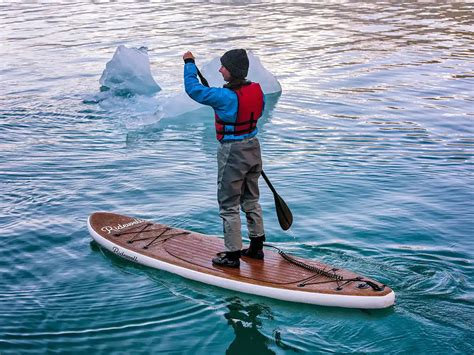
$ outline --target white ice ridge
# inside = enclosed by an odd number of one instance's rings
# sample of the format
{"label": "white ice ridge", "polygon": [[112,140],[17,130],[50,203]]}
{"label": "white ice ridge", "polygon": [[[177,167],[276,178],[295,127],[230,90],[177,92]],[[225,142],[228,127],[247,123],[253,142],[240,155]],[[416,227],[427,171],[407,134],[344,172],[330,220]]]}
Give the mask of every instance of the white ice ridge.
{"label": "white ice ridge", "polygon": [[107,63],[105,68],[99,81],[103,90],[110,90],[119,95],[135,94],[144,95],[153,95],[161,90],[160,86],[156,83],[151,73],[149,57],[146,48],[142,47],[138,49],[134,48],[128,48],[121,44],[116,50],[111,60]]}
{"label": "white ice ridge", "polygon": [[[277,79],[263,66],[258,57],[254,55],[252,51],[247,51],[249,62],[249,69],[247,79],[253,82],[258,82],[261,86],[264,94],[269,94],[281,92],[281,86]],[[217,57],[212,60],[203,66],[201,70],[202,75],[206,78],[210,86],[217,87],[222,87],[225,83],[219,71],[221,66],[220,57]]]}
{"label": "white ice ridge", "polygon": [[[253,82],[258,82],[261,86],[264,94],[269,94],[278,93],[282,91],[281,85],[273,74],[270,73],[262,64],[259,58],[250,51],[247,51],[249,59],[249,70],[247,79]],[[162,117],[171,117],[180,115],[197,109],[206,107],[192,100],[184,91],[171,97],[170,97],[164,102],[162,104],[160,115]],[[220,57],[216,57],[202,67],[201,72],[208,82],[211,87],[222,87],[225,83],[219,70],[221,66]]]}

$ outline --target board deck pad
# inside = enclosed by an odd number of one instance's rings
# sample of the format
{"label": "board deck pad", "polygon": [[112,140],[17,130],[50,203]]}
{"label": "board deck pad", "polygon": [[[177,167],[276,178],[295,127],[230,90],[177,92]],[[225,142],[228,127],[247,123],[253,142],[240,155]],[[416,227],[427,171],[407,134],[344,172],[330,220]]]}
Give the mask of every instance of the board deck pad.
{"label": "board deck pad", "polygon": [[[107,212],[96,212],[89,217],[89,227],[93,236],[95,231],[101,238],[95,238],[102,245],[103,238],[111,243],[108,249],[127,259],[137,262],[137,258],[128,256],[122,251],[131,251],[175,266],[218,277],[250,284],[294,291],[335,295],[383,297],[393,292],[390,288],[374,280],[350,271],[330,266],[320,262],[291,256],[295,260],[327,273],[322,275],[313,270],[309,270],[287,260],[271,248],[264,248],[265,257],[263,261],[246,257],[241,258],[240,269],[213,265],[211,261],[216,254],[225,250],[223,239],[135,218]],[[326,275],[337,275],[332,278]],[[116,247],[109,248],[113,243]]]}

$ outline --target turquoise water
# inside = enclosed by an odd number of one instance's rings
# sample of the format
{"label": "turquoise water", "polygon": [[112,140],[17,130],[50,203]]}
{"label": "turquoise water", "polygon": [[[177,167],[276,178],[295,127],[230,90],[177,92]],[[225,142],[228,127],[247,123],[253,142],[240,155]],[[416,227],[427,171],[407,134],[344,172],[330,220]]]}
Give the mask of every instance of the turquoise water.
{"label": "turquoise water", "polygon": [[[474,7],[472,3],[384,2],[313,4],[151,3],[141,2],[124,4],[0,4],[0,84],[0,222],[2,251],[0,255],[0,354],[21,353],[229,353],[473,353],[474,347],[473,257],[474,253],[473,129],[474,109]],[[212,118],[199,111],[159,121],[156,114],[162,95],[182,91],[182,53],[191,49],[202,64],[233,47],[249,47],[279,80],[283,88],[282,96],[270,98],[269,110],[260,127],[265,170],[296,217],[290,233],[279,230],[271,194],[262,182],[261,188],[267,236],[272,243],[295,255],[312,258],[369,275],[391,286],[397,292],[396,306],[385,311],[364,311],[292,304],[218,289],[124,261],[101,250],[89,237],[85,223],[90,212],[110,210],[209,234],[221,234],[215,197],[216,168]],[[155,97],[114,98],[103,104],[85,104],[84,99],[98,92],[101,72],[119,44],[149,47],[153,76],[164,90]]]}

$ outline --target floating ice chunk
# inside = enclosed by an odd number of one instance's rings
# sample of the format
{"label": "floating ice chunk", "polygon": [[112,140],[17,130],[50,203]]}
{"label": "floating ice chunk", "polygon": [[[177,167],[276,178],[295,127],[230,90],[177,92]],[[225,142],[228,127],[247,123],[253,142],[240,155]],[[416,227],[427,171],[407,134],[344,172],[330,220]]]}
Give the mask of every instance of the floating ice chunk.
{"label": "floating ice chunk", "polygon": [[[185,92],[181,92],[168,97],[163,102],[157,115],[161,118],[174,117],[199,109],[204,110],[208,110],[210,115],[212,115],[212,109],[208,106],[201,105],[190,98]],[[249,73],[247,77],[251,81],[260,83],[264,94],[273,94],[282,92],[281,86],[277,79],[266,69],[262,65],[258,57],[254,55],[251,51],[248,51],[249,63]],[[211,87],[222,87],[225,83],[219,70],[221,65],[219,56],[204,65],[201,71]]]}
{"label": "floating ice chunk", "polygon": [[[175,117],[193,111],[207,108],[212,115],[212,110],[207,106],[202,105],[193,100],[184,91],[176,94],[172,95],[161,101],[160,110],[156,113],[160,118]],[[249,63],[249,73],[247,77],[249,80],[260,83],[264,94],[273,94],[281,92],[281,86],[277,79],[266,69],[263,66],[259,58],[250,51],[248,51]],[[217,57],[204,65],[201,70],[202,73],[212,87],[222,87],[225,83],[219,70],[221,66],[220,57]]]}
{"label": "floating ice chunk", "polygon": [[152,95],[161,90],[160,86],[157,84],[151,74],[150,65],[147,49],[144,46],[138,49],[125,47],[124,45],[120,45],[116,50],[111,60],[106,65],[106,69],[104,70],[100,79],[101,90],[111,90],[114,94],[121,95],[139,94],[142,95]]}
{"label": "floating ice chunk", "polygon": [[208,109],[210,114],[212,115],[212,111],[209,106],[206,106],[199,103],[190,98],[185,92],[182,92],[169,97],[162,103],[161,109],[161,118],[172,117],[179,116],[188,112],[194,111],[200,109]]}
{"label": "floating ice chunk", "polygon": [[[247,78],[251,81],[259,83],[261,86],[264,94],[269,94],[281,92],[282,90],[281,86],[277,79],[263,66],[258,57],[254,55],[251,51],[247,51],[249,62],[249,70]],[[221,66],[220,57],[219,57],[212,60],[203,66],[201,71],[203,75],[208,81],[210,86],[217,87],[222,87],[225,83],[219,70]]]}

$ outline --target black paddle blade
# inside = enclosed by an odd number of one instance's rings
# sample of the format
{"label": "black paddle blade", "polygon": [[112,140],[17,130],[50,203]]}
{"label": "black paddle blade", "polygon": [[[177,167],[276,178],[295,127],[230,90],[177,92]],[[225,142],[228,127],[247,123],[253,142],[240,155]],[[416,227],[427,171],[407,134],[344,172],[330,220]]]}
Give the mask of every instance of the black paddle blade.
{"label": "black paddle blade", "polygon": [[285,202],[278,194],[274,193],[274,198],[276,209],[278,220],[280,225],[283,230],[288,230],[291,226],[293,222],[293,217],[291,212],[289,208]]}
{"label": "black paddle blade", "polygon": [[291,212],[289,208],[282,198],[278,194],[268,178],[263,170],[262,170],[261,174],[273,194],[276,208],[277,215],[281,228],[286,231],[291,227],[293,221],[293,217]]}

